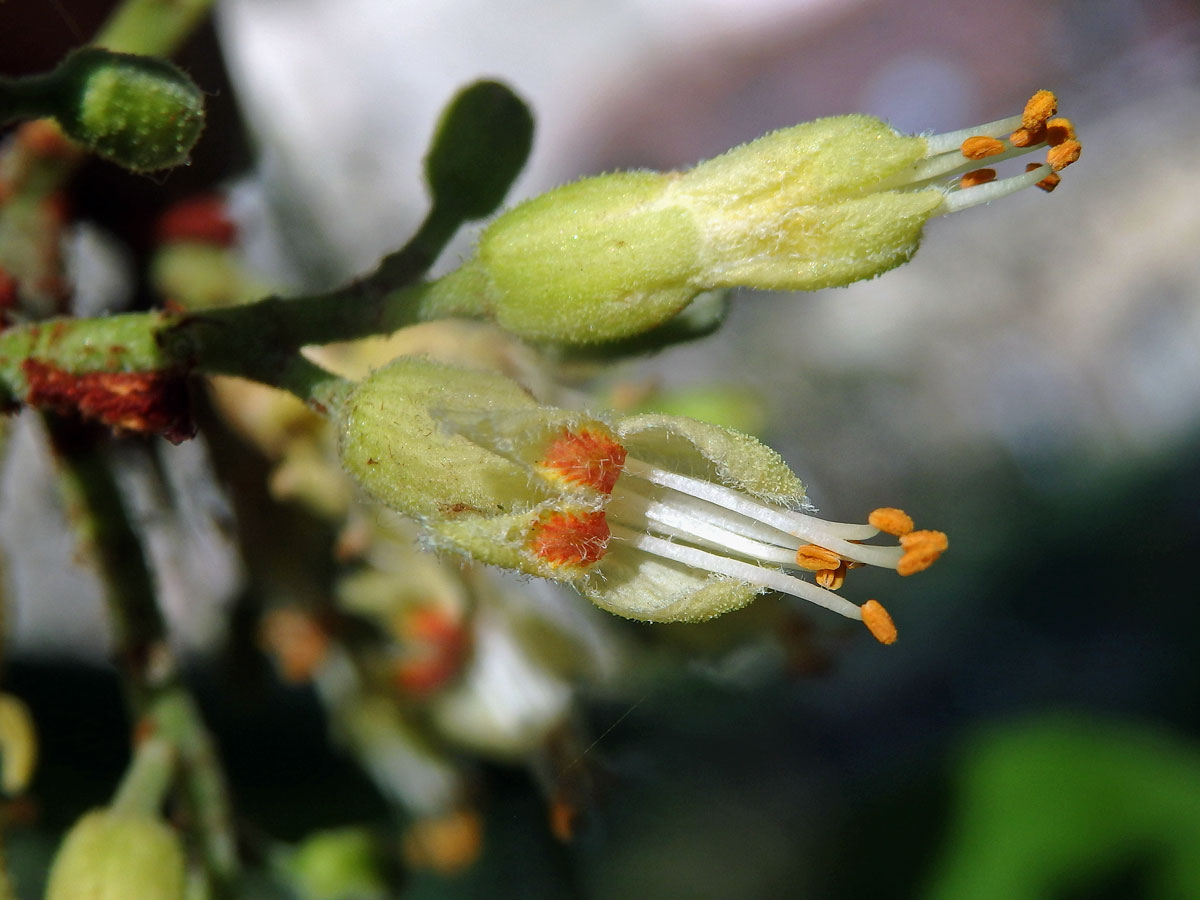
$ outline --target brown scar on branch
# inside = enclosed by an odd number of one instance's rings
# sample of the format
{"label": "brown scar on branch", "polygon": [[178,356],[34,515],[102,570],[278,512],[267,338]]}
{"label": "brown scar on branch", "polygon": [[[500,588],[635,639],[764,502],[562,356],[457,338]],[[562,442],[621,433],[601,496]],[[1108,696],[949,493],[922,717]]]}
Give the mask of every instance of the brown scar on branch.
{"label": "brown scar on branch", "polygon": [[192,416],[191,403],[185,376],[177,370],[140,372],[97,372],[76,374],[34,358],[28,358],[20,364],[29,387],[24,402],[31,407],[69,414],[73,413],[123,431],[145,434],[159,434],[174,444],[194,437],[196,430]]}

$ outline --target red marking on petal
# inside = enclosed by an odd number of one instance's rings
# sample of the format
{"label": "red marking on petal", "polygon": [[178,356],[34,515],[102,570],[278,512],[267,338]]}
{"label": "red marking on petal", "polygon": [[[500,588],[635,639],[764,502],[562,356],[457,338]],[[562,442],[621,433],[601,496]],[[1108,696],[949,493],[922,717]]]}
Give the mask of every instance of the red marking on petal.
{"label": "red marking on petal", "polygon": [[611,492],[625,462],[626,450],[615,438],[603,431],[592,428],[584,428],[575,433],[566,429],[550,443],[540,465],[550,475],[572,485],[589,487],[601,493],[607,494]]}
{"label": "red marking on petal", "polygon": [[585,567],[598,561],[605,555],[610,532],[603,510],[584,512],[551,512],[543,515],[532,527],[527,546],[538,557],[555,566]]}

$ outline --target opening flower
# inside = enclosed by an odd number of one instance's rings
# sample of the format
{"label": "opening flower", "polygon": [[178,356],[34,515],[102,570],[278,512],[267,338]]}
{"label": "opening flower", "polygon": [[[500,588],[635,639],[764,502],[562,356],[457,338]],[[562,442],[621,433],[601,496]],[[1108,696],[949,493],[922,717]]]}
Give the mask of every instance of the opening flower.
{"label": "opening flower", "polygon": [[[639,415],[610,419],[538,405],[500,375],[450,368],[423,359],[403,358],[361,381],[346,406],[341,449],[343,463],[373,496],[421,520],[434,544],[483,561],[571,584],[602,609],[644,621],[700,621],[737,609],[768,589],[786,593],[863,622],[885,644],[896,638],[889,615],[875,600],[859,606],[836,593],[851,569],[871,564],[909,575],[929,567],[948,546],[943,533],[917,529],[903,511],[881,507],[860,524],[827,522],[806,511],[804,486],[777,453],[748,435],[681,416]],[[883,534],[888,543],[866,543]]]}
{"label": "opening flower", "polygon": [[[482,233],[474,260],[427,289],[430,308],[448,314],[490,316],[511,332],[533,339],[583,343],[625,338],[664,323],[704,291],[738,287],[772,290],[814,290],[871,278],[908,261],[917,250],[927,220],[978,205],[1035,185],[1052,191],[1060,170],[1078,158],[1081,149],[1070,121],[1056,116],[1058,102],[1050,91],[1037,91],[1021,114],[965,130],[930,136],[902,135],[880,120],[861,115],[831,117],[775,131],[683,172],[618,172],[581,180],[527,201],[499,217]],[[994,165],[1046,148],[1045,160],[1001,179]]]}
{"label": "opening flower", "polygon": [[[897,509],[877,508],[863,524],[829,522],[804,511],[804,488],[775,452],[746,435],[680,417],[646,415],[623,418],[612,425],[581,414],[565,413],[547,419],[545,412],[464,414],[444,411],[434,415],[452,430],[525,467],[537,479],[560,488],[561,495],[497,529],[481,529],[476,521],[439,526],[438,533],[478,553],[491,541],[518,546],[519,569],[574,583],[585,596],[614,613],[649,621],[688,621],[710,618],[744,605],[765,590],[793,595],[865,624],[882,643],[895,641],[896,630],[883,606],[873,600],[860,606],[835,593],[850,569],[872,564],[909,575],[929,567],[948,546],[943,532],[915,530],[911,518]],[[890,544],[864,543],[882,534],[897,539]]]}

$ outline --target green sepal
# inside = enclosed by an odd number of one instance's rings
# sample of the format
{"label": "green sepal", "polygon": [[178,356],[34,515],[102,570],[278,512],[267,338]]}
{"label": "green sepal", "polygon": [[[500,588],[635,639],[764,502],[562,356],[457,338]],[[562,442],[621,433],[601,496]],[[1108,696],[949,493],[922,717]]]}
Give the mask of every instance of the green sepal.
{"label": "green sepal", "polygon": [[536,403],[517,383],[498,374],[448,366],[420,357],[403,357],[372,373],[355,387],[341,409],[339,419],[339,452],[343,466],[373,498],[414,518],[439,519],[481,515],[491,516],[529,507],[545,498],[524,468],[443,427],[433,418],[433,410],[480,411],[535,409]]}
{"label": "green sepal", "polygon": [[670,471],[720,483],[746,492],[768,502],[792,508],[802,506],[805,495],[804,485],[778,453],[751,436],[726,428],[686,417],[644,414],[623,418],[615,428],[630,456]]}
{"label": "green sepal", "polygon": [[636,549],[613,539],[604,558],[588,576],[577,581],[575,586],[585,597],[602,609],[625,618],[651,622],[692,622],[705,621],[748,605],[765,589],[727,576],[716,575]]}
{"label": "green sepal", "polygon": [[649,172],[629,172],[589,178],[556,189],[527,202],[501,216],[481,235],[476,262],[467,264],[482,271],[484,286],[484,308],[506,329],[525,338],[570,343],[594,343],[628,337],[662,324],[686,306],[699,290],[691,283],[699,264],[700,235],[689,211],[660,202],[673,176]]}

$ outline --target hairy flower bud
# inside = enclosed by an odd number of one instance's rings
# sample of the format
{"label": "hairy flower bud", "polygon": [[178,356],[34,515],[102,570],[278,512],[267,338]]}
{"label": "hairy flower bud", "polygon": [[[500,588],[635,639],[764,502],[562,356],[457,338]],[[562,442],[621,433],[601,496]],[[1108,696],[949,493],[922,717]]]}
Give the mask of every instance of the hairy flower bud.
{"label": "hairy flower bud", "polygon": [[113,809],[98,809],[85,814],[70,830],[56,856],[50,874],[46,894],[47,900],[128,900],[135,897],[139,900],[181,900],[185,895],[185,866],[183,852],[175,831],[160,820],[149,815],[119,812]]}
{"label": "hairy flower bud", "polygon": [[116,53],[98,48],[85,48],[70,55],[49,77],[52,101],[51,113],[67,135],[101,157],[137,172],[155,171],[185,163],[204,126],[203,94],[190,78],[176,66],[162,59]]}

